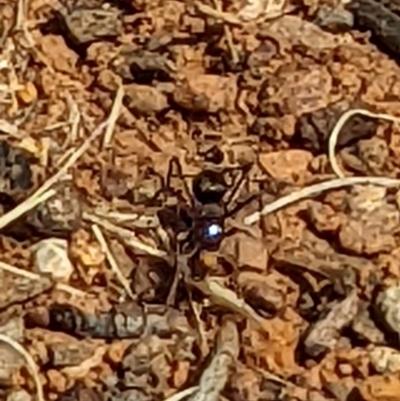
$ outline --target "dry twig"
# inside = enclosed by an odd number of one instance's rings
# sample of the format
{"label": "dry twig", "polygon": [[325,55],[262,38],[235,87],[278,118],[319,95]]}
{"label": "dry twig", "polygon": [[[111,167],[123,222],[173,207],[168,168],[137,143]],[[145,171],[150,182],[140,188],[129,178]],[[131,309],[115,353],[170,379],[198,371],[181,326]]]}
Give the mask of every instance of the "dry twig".
{"label": "dry twig", "polygon": [[245,217],[244,224],[249,225],[253,224],[260,220],[261,216],[265,216],[296,202],[321,194],[322,192],[355,185],[368,184],[386,187],[396,187],[400,186],[400,179],[395,179],[383,177],[344,177],[323,182],[303,188],[286,196],[282,197],[271,203],[264,206],[262,210],[251,214]]}
{"label": "dry twig", "polygon": [[136,213],[124,213],[116,211],[108,210],[108,208],[99,207],[93,212],[98,218],[105,219],[115,224],[125,226],[123,225],[128,225],[132,227],[151,229],[150,228],[156,229],[160,225],[158,217],[155,214],[151,215]]}
{"label": "dry twig", "polygon": [[0,131],[15,138],[19,138],[20,140],[20,136],[18,131],[18,127],[12,124],[5,120],[1,119],[0,120]]}
{"label": "dry twig", "polygon": [[69,134],[63,146],[67,147],[69,143],[75,143],[79,136],[79,127],[81,120],[81,115],[78,106],[71,95],[67,92],[67,102],[69,106],[70,112],[68,124],[70,124],[71,129],[70,130]]}
{"label": "dry twig", "polygon": [[198,12],[203,15],[206,16],[212,17],[218,20],[220,20],[227,24],[235,26],[239,26],[239,27],[243,25],[243,23],[240,19],[233,15],[229,13],[216,10],[216,9],[204,4],[197,0],[194,4]]}
{"label": "dry twig", "polygon": [[196,391],[198,390],[198,386],[194,386],[189,388],[174,394],[163,401],[180,401],[185,399]]}
{"label": "dry twig", "polygon": [[337,176],[344,179],[344,175],[339,166],[335,154],[336,146],[340,132],[343,127],[348,120],[355,115],[360,115],[372,118],[386,120],[392,122],[400,122],[400,117],[396,117],[391,115],[378,113],[374,113],[364,109],[352,109],[344,113],[339,119],[333,129],[330,135],[328,145],[328,158],[330,162],[332,169]]}
{"label": "dry twig", "polygon": [[163,251],[150,246],[141,242],[132,231],[126,229],[115,225],[104,219],[89,213],[83,213],[83,219],[100,226],[110,233],[115,235],[118,238],[125,243],[125,245],[133,249],[138,250],[150,255],[164,259],[168,257],[167,253]]}
{"label": "dry twig", "polygon": [[31,374],[35,384],[37,400],[40,401],[45,401],[43,389],[40,379],[39,374],[38,368],[34,361],[32,357],[18,342],[3,334],[0,334],[0,341],[8,345],[12,348],[25,359],[28,368]]}
{"label": "dry twig", "polygon": [[17,15],[16,20],[16,24],[15,28],[16,30],[20,30],[23,29],[24,25],[26,22],[26,17],[25,19],[26,11],[26,4],[24,0],[18,0]]}
{"label": "dry twig", "polygon": [[105,254],[111,268],[111,269],[120,283],[132,300],[137,300],[131,289],[128,280],[124,276],[119,267],[106,241],[104,236],[99,227],[95,224],[92,225],[92,230],[102,249]]}
{"label": "dry twig", "polygon": [[110,115],[108,119],[109,124],[108,124],[103,140],[103,145],[102,143],[103,148],[109,147],[115,127],[117,121],[121,113],[123,105],[124,89],[123,84],[120,84],[117,91],[112,108]]}
{"label": "dry twig", "polygon": [[236,293],[220,284],[218,278],[207,277],[202,281],[194,281],[186,278],[187,283],[198,289],[206,295],[213,304],[220,306],[240,315],[256,323],[264,334],[268,335],[263,325],[263,319],[243,300],[238,297]]}
{"label": "dry twig", "polygon": [[230,369],[237,359],[239,354],[239,350],[240,346],[239,341],[239,334],[235,323],[231,320],[225,319],[218,334],[216,351],[210,363],[201,376],[198,391],[187,400],[192,401],[218,401],[221,392],[224,388],[228,379]]}
{"label": "dry twig", "polygon": [[27,199],[16,207],[7,213],[0,217],[0,229],[5,227],[12,222],[30,210],[34,209],[36,207],[40,204],[46,201],[55,195],[58,191],[51,189],[44,193],[39,196],[34,197],[32,196]]}
{"label": "dry twig", "polygon": [[45,191],[49,189],[60,180],[60,178],[66,174],[68,169],[74,165],[78,160],[90,147],[93,141],[99,137],[102,133],[104,129],[108,126],[108,119],[99,125],[98,125],[91,135],[86,139],[83,143],[71,156],[66,163],[62,166],[58,172],[44,183],[31,197],[37,196]]}
{"label": "dry twig", "polygon": [[[232,32],[227,24],[224,24],[224,33],[226,40],[228,48],[231,54],[233,64],[238,64],[239,62],[239,56],[235,46],[233,42]],[[218,13],[220,14],[223,12],[222,7],[222,6],[219,0],[213,0],[213,3]]]}
{"label": "dry twig", "polygon": [[[8,264],[0,261],[0,270],[6,271],[13,274],[21,276],[34,281],[40,281],[46,278],[38,274],[27,271]],[[84,297],[88,295],[87,293],[75,288],[65,284],[61,283],[55,283],[55,288],[62,291],[66,292],[74,296]]]}

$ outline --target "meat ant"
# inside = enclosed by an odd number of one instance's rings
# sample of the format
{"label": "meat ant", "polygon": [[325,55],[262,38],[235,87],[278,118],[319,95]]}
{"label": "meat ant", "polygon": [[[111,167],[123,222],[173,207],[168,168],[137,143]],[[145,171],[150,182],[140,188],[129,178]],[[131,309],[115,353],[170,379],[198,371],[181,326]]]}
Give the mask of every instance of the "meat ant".
{"label": "meat ant", "polygon": [[[228,169],[222,171],[218,171],[210,168],[203,169],[193,178],[191,188],[188,185],[182,171],[182,167],[177,157],[173,157],[170,161],[165,186],[166,191],[171,190],[171,180],[174,175],[178,177],[183,183],[184,191],[189,199],[189,203],[181,198],[181,202],[178,206],[177,216],[179,220],[176,225],[181,226],[174,230],[181,237],[179,251],[185,254],[203,250],[208,251],[217,251],[223,239],[227,234],[225,227],[225,220],[235,214],[246,204],[255,197],[248,198],[244,203],[235,204],[235,199],[244,182],[252,166],[250,163],[242,167],[237,168],[240,173],[230,188],[225,178],[225,173]],[[182,241],[182,232],[186,232]]]}
{"label": "meat ant", "polygon": [[[164,189],[171,192],[171,180],[174,175],[182,181],[186,198],[189,198],[189,203],[181,198],[177,206],[177,211],[167,220],[165,216],[166,209],[162,209],[159,214],[161,225],[171,227],[176,235],[176,257],[185,256],[192,261],[196,260],[201,251],[217,251],[223,239],[230,234],[225,227],[225,220],[238,212],[244,205],[249,203],[255,196],[250,197],[243,203],[235,204],[236,196],[241,188],[253,164],[249,163],[240,168],[235,168],[240,171],[230,188],[225,178],[226,169],[219,171],[209,168],[204,169],[194,177],[190,188],[184,176],[178,157],[173,157],[170,161]],[[174,296],[181,272],[178,266],[167,302],[171,303]]]}

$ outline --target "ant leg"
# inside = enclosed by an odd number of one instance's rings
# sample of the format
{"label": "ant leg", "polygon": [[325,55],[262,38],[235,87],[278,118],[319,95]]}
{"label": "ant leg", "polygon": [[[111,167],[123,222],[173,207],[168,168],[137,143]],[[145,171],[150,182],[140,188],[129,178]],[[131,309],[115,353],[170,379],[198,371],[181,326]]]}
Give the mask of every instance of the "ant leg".
{"label": "ant leg", "polygon": [[[178,157],[172,157],[169,162],[168,166],[168,170],[165,177],[161,176],[161,188],[157,192],[153,198],[152,201],[158,200],[161,195],[167,195],[172,194],[176,195],[175,191],[173,191],[172,184],[172,179],[175,174],[183,181],[185,188],[186,192],[186,183],[184,180],[181,166]],[[176,174],[174,173],[174,169],[176,169]],[[190,192],[187,193],[190,195]]]}
{"label": "ant leg", "polygon": [[[241,189],[253,165],[253,163],[248,163],[240,169],[241,173],[240,177],[237,180],[234,184],[232,189],[227,200],[226,201],[226,209],[229,209],[236,196]],[[229,215],[235,214],[231,211],[230,211],[226,213]],[[248,203],[247,201],[246,204]],[[239,210],[235,211],[236,212]]]}
{"label": "ant leg", "polygon": [[166,182],[166,188],[171,189],[171,180],[174,174],[174,167],[176,170],[176,175],[182,182],[186,195],[189,199],[192,206],[194,205],[194,200],[192,194],[184,176],[182,169],[182,166],[178,158],[178,157],[175,156],[170,159],[169,165]]}
{"label": "ant leg", "polygon": [[184,255],[178,252],[175,252],[174,260],[175,270],[173,280],[168,294],[166,304],[172,307],[175,303],[178,285],[181,279],[184,278],[184,282],[186,282],[187,278],[190,277],[189,262],[190,258],[197,252],[197,248],[187,255]]}
{"label": "ant leg", "polygon": [[256,199],[259,198],[261,193],[259,192],[255,193],[257,194],[252,193],[254,194],[249,195],[249,197],[242,202],[238,203],[231,209],[226,211],[225,217],[230,217],[236,214],[237,213],[244,207]]}
{"label": "ant leg", "polygon": [[171,186],[171,181],[174,174],[174,166],[176,166],[177,167],[178,175],[180,170],[181,171],[180,167],[180,163],[178,158],[176,157],[172,157],[169,162],[169,164],[165,182],[165,186],[166,188],[170,188]]}

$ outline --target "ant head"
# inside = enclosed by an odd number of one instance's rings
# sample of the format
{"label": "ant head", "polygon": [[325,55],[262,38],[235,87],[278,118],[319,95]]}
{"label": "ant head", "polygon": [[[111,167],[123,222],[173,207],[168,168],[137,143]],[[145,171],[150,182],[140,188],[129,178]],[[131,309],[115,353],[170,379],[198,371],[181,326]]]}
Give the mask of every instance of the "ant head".
{"label": "ant head", "polygon": [[224,196],[228,189],[225,179],[223,174],[212,170],[202,170],[193,180],[192,187],[193,193],[195,197],[200,203],[204,204],[213,203],[217,203],[221,202]]}

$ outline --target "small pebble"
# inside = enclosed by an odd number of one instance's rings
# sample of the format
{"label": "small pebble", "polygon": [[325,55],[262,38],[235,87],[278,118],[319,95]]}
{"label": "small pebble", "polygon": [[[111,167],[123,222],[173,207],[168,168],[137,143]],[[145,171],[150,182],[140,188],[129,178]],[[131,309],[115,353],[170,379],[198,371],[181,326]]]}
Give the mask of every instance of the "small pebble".
{"label": "small pebble", "polygon": [[28,223],[34,227],[38,231],[48,236],[67,237],[80,228],[82,221],[82,202],[79,193],[72,185],[65,184],[59,186],[55,195],[45,202],[42,203],[28,214]]}
{"label": "small pebble", "polygon": [[346,32],[354,26],[354,17],[352,13],[346,10],[341,6],[333,8],[326,6],[321,6],[317,13],[317,17],[315,23],[321,27],[331,32],[338,33],[342,32]]}
{"label": "small pebble", "polygon": [[13,392],[8,395],[7,400],[8,401],[32,401],[32,397],[26,391],[21,389]]}
{"label": "small pebble", "polygon": [[377,300],[377,310],[379,314],[378,318],[380,318],[385,326],[392,331],[400,335],[400,310],[399,306],[400,302],[400,286],[391,286],[380,293]]}
{"label": "small pebble", "polygon": [[338,368],[341,374],[345,376],[350,376],[352,374],[353,370],[352,366],[351,365],[346,363],[343,363],[338,365]]}
{"label": "small pebble", "polygon": [[65,376],[59,371],[55,369],[49,369],[47,372],[47,376],[49,388],[56,391],[56,392],[61,393],[65,392],[67,387],[67,380]]}
{"label": "small pebble", "polygon": [[395,373],[400,372],[400,352],[394,349],[387,347],[381,346],[377,346],[372,349],[369,353],[370,361],[375,370],[379,373]]}
{"label": "small pebble", "polygon": [[167,98],[161,91],[154,87],[146,85],[139,85],[133,83],[125,86],[125,92],[124,103],[131,112],[141,115],[149,115],[160,112],[168,108],[168,103]]}
{"label": "small pebble", "polygon": [[13,339],[14,341],[23,342],[24,336],[24,323],[23,319],[20,315],[19,317],[12,318],[9,320],[4,324],[0,326],[0,333],[9,337]]}
{"label": "small pebble", "polygon": [[61,281],[68,281],[74,270],[74,268],[68,256],[68,244],[67,240],[53,238],[49,238],[41,241],[34,245],[34,262],[35,268],[39,273],[50,275],[54,280]]}
{"label": "small pebble", "polygon": [[47,347],[49,351],[51,362],[51,366],[57,368],[69,366],[77,366],[81,364],[93,356],[94,351],[92,347],[86,343],[75,340],[66,341],[50,344]]}
{"label": "small pebble", "polygon": [[116,37],[122,33],[122,23],[119,10],[111,7],[109,10],[78,7],[73,7],[71,11],[61,10],[57,15],[64,27],[69,38],[73,41],[75,45],[81,45]]}

